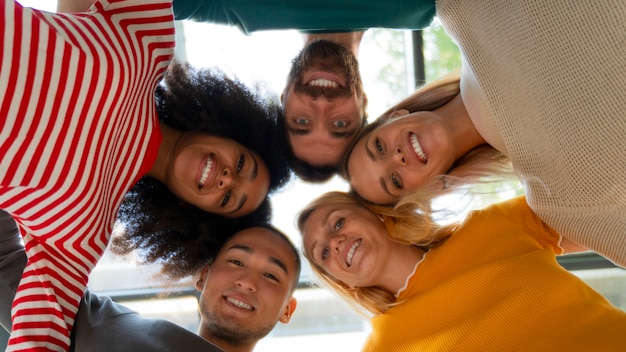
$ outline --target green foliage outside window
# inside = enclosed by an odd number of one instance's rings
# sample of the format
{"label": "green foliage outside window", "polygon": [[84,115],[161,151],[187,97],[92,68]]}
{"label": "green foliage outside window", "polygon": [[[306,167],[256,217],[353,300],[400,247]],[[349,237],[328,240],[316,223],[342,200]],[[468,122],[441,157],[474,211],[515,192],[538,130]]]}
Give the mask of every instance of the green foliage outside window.
{"label": "green foliage outside window", "polygon": [[435,20],[429,27],[423,30],[425,69],[426,82],[431,81],[461,67],[461,60],[460,51],[458,47],[445,32],[439,21]]}

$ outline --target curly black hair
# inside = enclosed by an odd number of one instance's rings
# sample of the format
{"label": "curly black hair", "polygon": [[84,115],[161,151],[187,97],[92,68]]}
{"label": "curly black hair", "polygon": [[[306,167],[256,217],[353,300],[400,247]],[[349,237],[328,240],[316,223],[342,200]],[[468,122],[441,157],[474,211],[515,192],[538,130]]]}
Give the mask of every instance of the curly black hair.
{"label": "curly black hair", "polygon": [[[190,66],[173,60],[162,83],[156,89],[156,101],[159,118],[162,123],[181,131],[197,131],[232,139],[257,152],[267,165],[270,173],[270,192],[276,191],[290,181],[291,172],[281,149],[277,122],[282,113],[278,97],[258,89],[249,88],[235,78],[229,78],[219,69],[195,69]],[[157,263],[162,265],[161,275],[166,279],[176,280],[196,273],[215,255],[220,244],[231,235],[254,222],[270,222],[271,210],[269,198],[251,214],[235,219],[230,219],[203,211],[181,200],[172,193],[166,185],[145,175],[127,194],[119,210],[118,219],[126,229],[112,240],[111,251],[123,255],[135,251],[141,263]]]}
{"label": "curly black hair", "polygon": [[173,61],[161,85],[156,89],[156,101],[159,118],[161,122],[179,131],[196,131],[231,139],[256,152],[268,166],[270,177],[270,193],[284,186],[291,179],[291,172],[283,153],[277,123],[282,117],[282,108],[277,95],[260,87],[250,88],[236,78],[231,78],[217,68],[207,69],[194,69],[188,64],[183,64],[178,61]]}
{"label": "curly black hair", "polygon": [[142,264],[156,263],[161,265],[161,275],[164,281],[175,281],[195,274],[205,265],[213,260],[223,242],[235,233],[256,223],[270,221],[271,215],[270,199],[266,199],[257,210],[250,214],[236,219],[228,218],[201,210],[177,198],[162,182],[145,182],[137,185],[127,194],[118,214],[118,220],[123,226],[123,230],[114,237],[111,243],[112,252],[119,255],[126,255],[134,251]]}

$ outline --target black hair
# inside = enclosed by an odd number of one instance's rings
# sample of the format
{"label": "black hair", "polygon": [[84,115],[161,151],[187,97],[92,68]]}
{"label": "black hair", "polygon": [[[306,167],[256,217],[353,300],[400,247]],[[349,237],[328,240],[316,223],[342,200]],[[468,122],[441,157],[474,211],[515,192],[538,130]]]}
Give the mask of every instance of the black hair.
{"label": "black hair", "polygon": [[267,165],[270,173],[270,193],[282,187],[290,180],[291,172],[282,150],[282,143],[279,137],[277,122],[282,119],[282,109],[278,96],[259,86],[251,89],[235,77],[229,77],[217,68],[207,69],[194,69],[188,64],[173,61],[169,68],[162,84],[157,87],[156,98],[159,120],[163,123],[179,131],[196,131],[232,139],[257,153]]}
{"label": "black hair", "polygon": [[[189,65],[173,60],[163,81],[157,88],[155,93],[158,115],[161,122],[179,131],[196,131],[232,139],[257,152],[267,165],[270,173],[270,192],[277,190],[289,181],[291,172],[282,152],[276,124],[282,113],[278,97],[264,92],[261,88],[251,89],[235,78],[230,78],[217,69],[194,69]],[[127,194],[118,213],[119,220],[126,229],[112,241],[112,251],[117,254],[126,254],[136,250],[140,263],[159,263],[163,265],[162,274],[171,279],[182,278],[199,270],[217,251],[222,241],[251,222],[271,221],[271,210],[269,198],[251,214],[235,219],[230,219],[201,210],[181,200],[172,193],[166,185],[145,175]]]}

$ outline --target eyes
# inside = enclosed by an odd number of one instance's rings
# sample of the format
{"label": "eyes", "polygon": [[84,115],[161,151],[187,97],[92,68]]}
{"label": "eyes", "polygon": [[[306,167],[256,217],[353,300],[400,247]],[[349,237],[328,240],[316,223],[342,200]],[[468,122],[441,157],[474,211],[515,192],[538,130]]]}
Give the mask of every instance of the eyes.
{"label": "eyes", "polygon": [[[336,220],[332,226],[332,229],[336,232],[340,231],[344,225],[345,223],[345,218],[341,217]],[[328,247],[324,247],[321,252],[320,256],[322,260],[323,260],[327,259],[330,253],[330,248]]]}
{"label": "eyes", "polygon": [[343,128],[348,127],[348,122],[346,121],[341,120],[339,121],[333,121],[332,123],[335,127],[339,128]]}
{"label": "eyes", "polygon": [[380,154],[384,156],[385,154],[385,148],[383,143],[379,138],[375,138],[374,143],[375,150]]}
{"label": "eyes", "polygon": [[345,220],[344,218],[340,218],[335,222],[334,226],[333,226],[335,231],[339,231],[343,226],[345,222]]}
{"label": "eyes", "polygon": [[404,188],[402,186],[402,182],[393,172],[392,174],[391,172],[390,177],[391,182],[396,188],[400,189]]}
{"label": "eyes", "polygon": [[321,258],[322,260],[326,260],[329,254],[330,250],[330,248],[329,247],[325,247],[325,249],[324,247],[321,253]]}
{"label": "eyes", "polygon": [[[276,275],[271,272],[263,272],[264,273],[262,275],[266,278],[270,280],[278,283],[281,282],[277,275]],[[235,266],[243,268],[246,267],[246,266],[243,261],[236,259],[230,259],[227,261]]]}
{"label": "eyes", "polygon": [[[296,126],[303,127],[309,126],[312,122],[310,119],[302,118],[297,118],[293,120]],[[336,128],[343,129],[348,127],[349,125],[349,121],[345,120],[337,120],[335,121],[331,121],[332,126]]]}
{"label": "eyes", "polygon": [[242,170],[245,160],[245,156],[242,154],[241,154],[237,164],[237,173],[238,173]]}
{"label": "eyes", "polygon": [[[382,157],[384,157],[386,153],[386,149],[383,141],[378,138],[374,138],[374,148],[377,153]],[[395,187],[401,190],[403,187],[403,183],[401,179],[396,173],[392,172],[391,171],[388,177],[391,184]]]}
{"label": "eyes", "polygon": [[228,191],[223,198],[221,204],[219,205],[223,208],[227,205],[231,197],[231,191]]}
{"label": "eyes", "polygon": [[[237,162],[236,169],[237,174],[238,176],[241,172],[245,164],[245,155],[241,154]],[[224,196],[220,204],[220,207],[223,208],[227,206],[231,198],[231,191],[229,190]]]}

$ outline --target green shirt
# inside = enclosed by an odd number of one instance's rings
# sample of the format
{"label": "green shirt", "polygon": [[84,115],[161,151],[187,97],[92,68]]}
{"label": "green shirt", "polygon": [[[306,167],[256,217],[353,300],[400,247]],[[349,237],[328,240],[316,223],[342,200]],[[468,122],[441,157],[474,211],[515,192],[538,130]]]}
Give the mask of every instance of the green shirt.
{"label": "green shirt", "polygon": [[177,20],[189,19],[191,20],[236,26],[246,33],[262,30],[293,29],[305,31],[358,31],[370,28],[412,29],[421,29],[430,25],[435,15],[435,0],[387,0],[383,1],[375,0],[344,1],[338,0],[174,0],[174,12]]}

